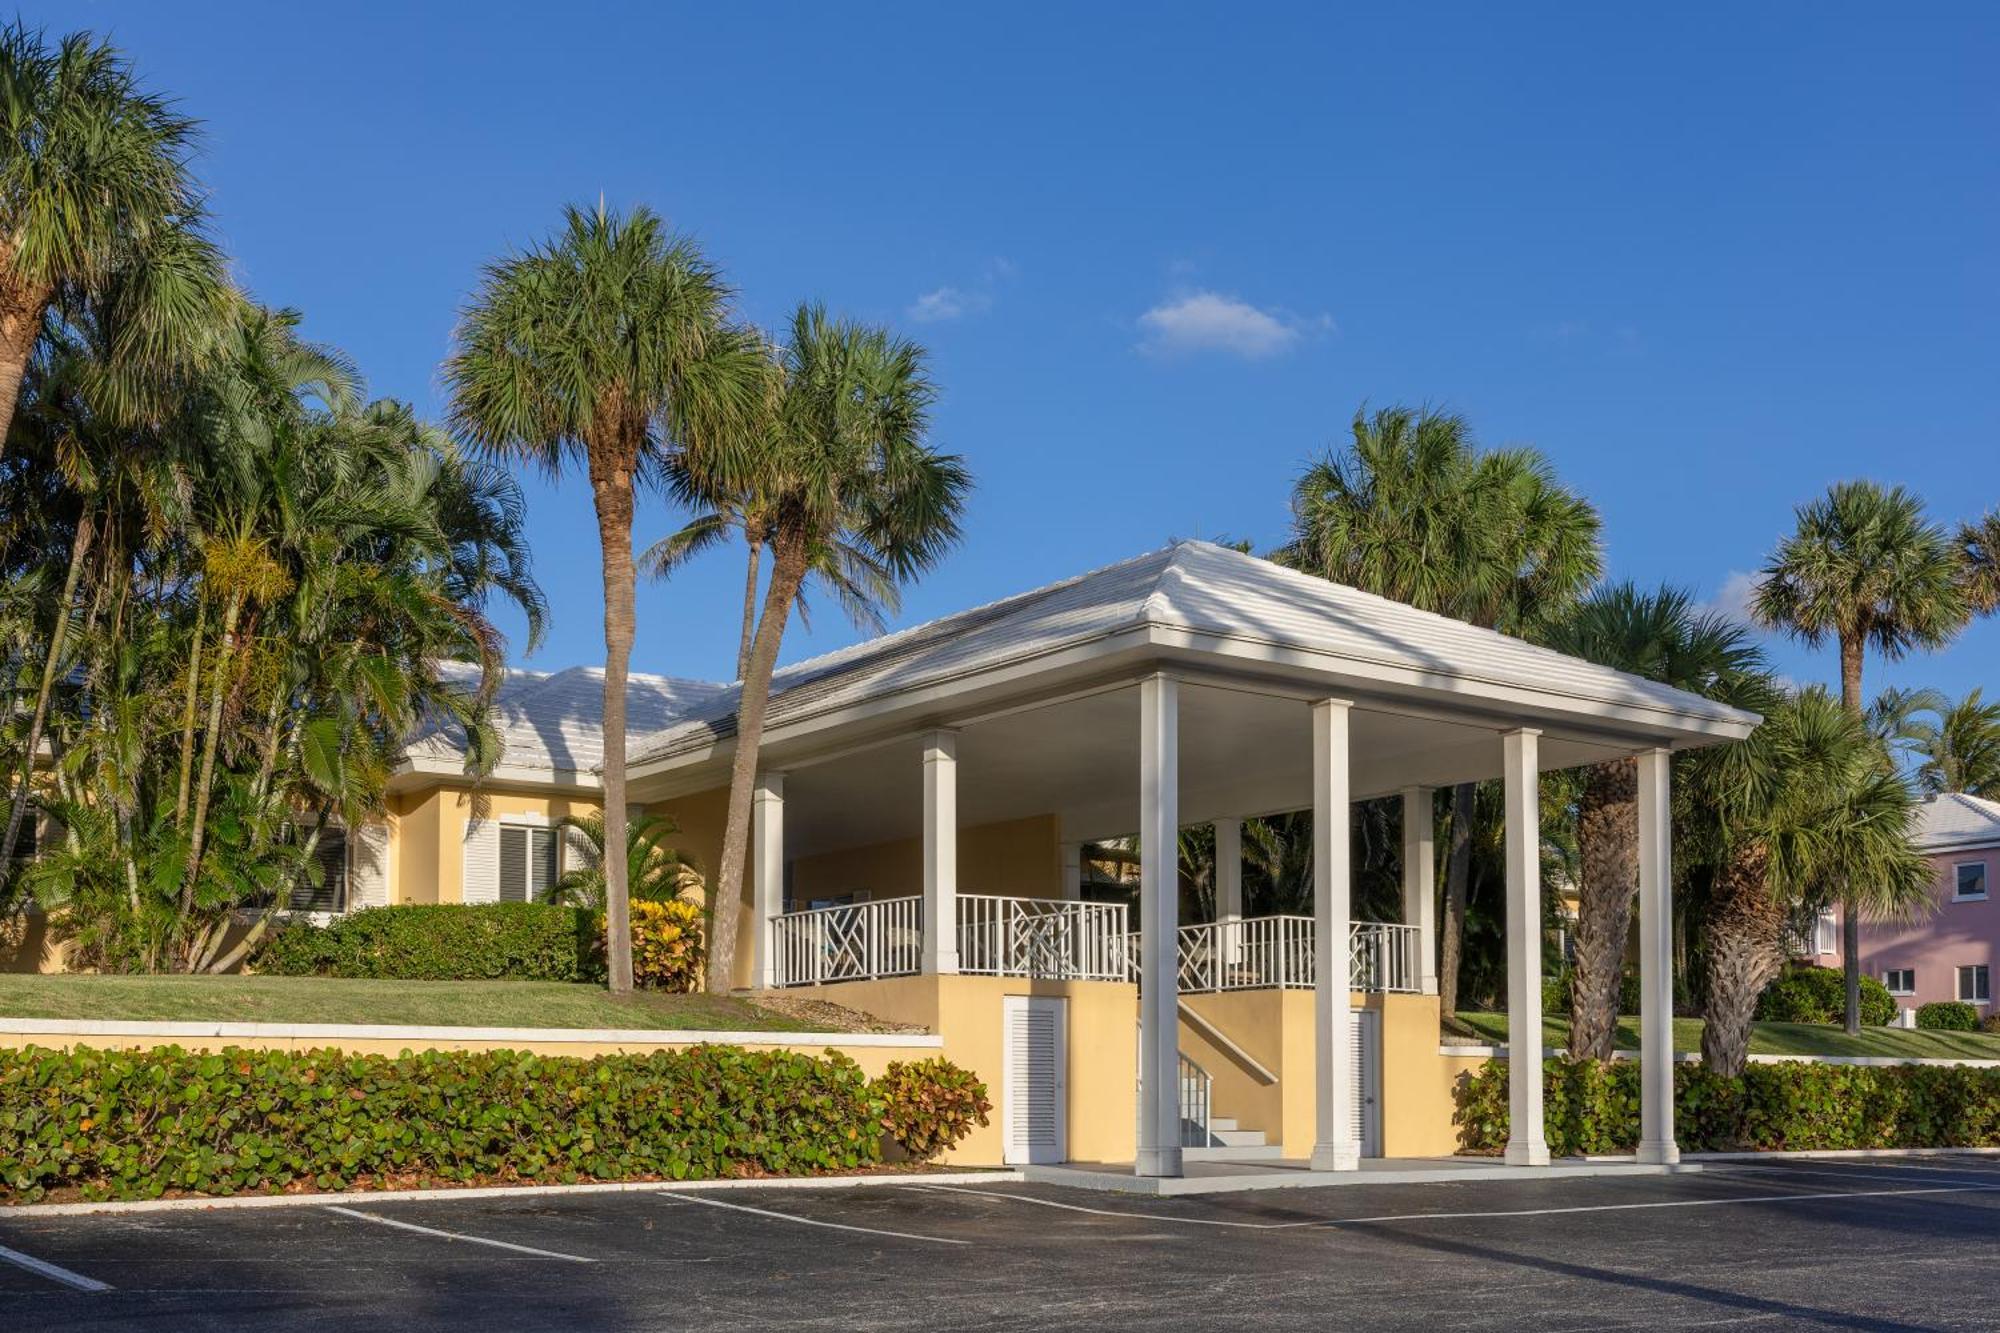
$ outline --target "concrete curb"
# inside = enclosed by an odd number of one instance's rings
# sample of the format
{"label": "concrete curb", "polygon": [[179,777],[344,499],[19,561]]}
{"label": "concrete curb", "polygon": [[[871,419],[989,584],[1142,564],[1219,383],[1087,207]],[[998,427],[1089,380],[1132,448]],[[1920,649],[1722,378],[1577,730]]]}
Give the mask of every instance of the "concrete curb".
{"label": "concrete curb", "polygon": [[1728,1161],[1895,1158],[1957,1156],[1969,1155],[2000,1157],[2000,1148],[1967,1146],[1885,1149],[1744,1151],[1732,1152],[1683,1152],[1682,1161]]}
{"label": "concrete curb", "polygon": [[610,1044],[870,1047],[924,1049],[942,1049],[943,1037],[932,1033],[912,1033],[737,1031],[689,1029],[593,1029],[181,1021],[0,1018],[0,1036],[78,1036],[119,1038],[178,1039],[442,1041],[597,1045]]}
{"label": "concrete curb", "polygon": [[750,1189],[829,1190],[877,1185],[939,1184],[956,1185],[1024,1183],[1025,1177],[1017,1170],[979,1171],[681,1181],[605,1182],[568,1185],[540,1185],[392,1190],[360,1190],[290,1195],[254,1195],[148,1200],[0,1205],[0,1218],[48,1217],[282,1207],[377,1202],[414,1202],[646,1192],[722,1192]]}

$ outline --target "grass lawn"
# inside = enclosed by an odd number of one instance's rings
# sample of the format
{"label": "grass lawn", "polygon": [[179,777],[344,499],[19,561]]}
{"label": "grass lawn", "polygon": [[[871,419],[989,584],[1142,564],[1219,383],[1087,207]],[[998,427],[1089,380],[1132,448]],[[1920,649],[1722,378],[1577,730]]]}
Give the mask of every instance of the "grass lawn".
{"label": "grass lawn", "polygon": [[0,1017],[109,1020],[113,1019],[402,1024],[505,1027],[760,1030],[791,1031],[823,1028],[734,997],[643,993],[616,1002],[600,987],[556,982],[506,981],[406,981],[243,976],[0,975]]}
{"label": "grass lawn", "polygon": [[[1754,1023],[1750,1050],[1755,1054],[2000,1059],[2000,1034],[1948,1032],[1870,1027],[1854,1038],[1835,1025]],[[1498,1013],[1461,1013],[1457,1019],[1462,1031],[1454,1033],[1448,1021],[1446,1036],[1472,1037],[1495,1044],[1506,1042],[1507,1015]],[[1702,1019],[1678,1018],[1673,1022],[1676,1051],[1699,1051]],[[1622,1049],[1638,1049],[1637,1017],[1626,1016],[1619,1019],[1617,1046]],[[1551,1048],[1566,1044],[1568,1024],[1565,1019],[1547,1018],[1544,1023],[1544,1042]]]}

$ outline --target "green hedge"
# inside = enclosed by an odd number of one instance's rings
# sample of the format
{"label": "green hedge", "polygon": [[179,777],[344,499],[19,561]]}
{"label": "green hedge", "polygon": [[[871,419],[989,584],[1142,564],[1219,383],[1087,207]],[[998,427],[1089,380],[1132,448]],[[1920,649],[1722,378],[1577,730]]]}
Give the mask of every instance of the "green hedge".
{"label": "green hedge", "polygon": [[[704,1046],[679,1051],[576,1059],[503,1052],[430,1052],[393,1057],[239,1050],[197,1055],[174,1047],[141,1051],[0,1051],[0,1201],[34,1201],[68,1186],[90,1199],[150,1198],[172,1190],[208,1194],[476,1182],[556,1183],[655,1176],[673,1179],[815,1173],[863,1167],[880,1161],[888,1097],[849,1058]],[[940,1060],[933,1071],[957,1095],[964,1072]],[[948,1129],[943,1148],[962,1139],[966,1126]]]}
{"label": "green hedge", "polygon": [[1980,1014],[1974,1005],[1959,1000],[1924,1003],[1916,1010],[1916,1024],[1919,1029],[1972,1032],[1980,1029]]}
{"label": "green hedge", "polygon": [[[1845,975],[1839,970],[1811,965],[1788,966],[1760,995],[1755,1013],[1757,1021],[1836,1024],[1845,1022],[1846,1006]],[[1894,1021],[1898,1005],[1882,981],[1864,973],[1859,979],[1861,1020],[1864,1026],[1884,1026]]]}
{"label": "green hedge", "polygon": [[[2000,1069],[1947,1066],[1846,1066],[1804,1062],[1752,1063],[1739,1078],[1725,1078],[1691,1063],[1676,1066],[1676,1139],[1688,1151],[1843,1149],[2000,1146]],[[1639,1139],[1639,1067],[1636,1061],[1575,1062],[1551,1060],[1545,1067],[1545,1124],[1551,1152],[1558,1156],[1631,1152]],[[1496,1059],[1459,1081],[1456,1118],[1463,1147],[1469,1152],[1499,1152],[1508,1134],[1508,1060]]]}
{"label": "green hedge", "polygon": [[540,903],[497,903],[473,905],[408,905],[367,909],[338,919],[323,928],[299,921],[280,930],[254,959],[253,970],[266,974],[376,979],[443,980],[508,979],[578,982],[603,978],[601,917],[587,909]]}

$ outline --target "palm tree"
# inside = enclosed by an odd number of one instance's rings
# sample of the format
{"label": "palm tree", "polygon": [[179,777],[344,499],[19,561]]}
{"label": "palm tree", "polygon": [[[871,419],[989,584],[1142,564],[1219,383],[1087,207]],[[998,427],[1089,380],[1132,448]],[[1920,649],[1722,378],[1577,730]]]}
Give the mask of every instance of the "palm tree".
{"label": "palm tree", "polygon": [[129,63],[115,48],[85,32],[70,34],[51,47],[44,34],[17,20],[0,31],[0,192],[0,440],[13,419],[23,374],[53,304],[88,300],[122,270],[143,275],[121,289],[127,307],[117,348],[120,362],[149,366],[178,363],[201,343],[193,331],[206,324],[224,287],[218,256],[202,235],[201,193],[188,167],[196,123],[176,113],[170,100],[142,90]]}
{"label": "palm tree", "polygon": [[724,493],[763,495],[769,503],[771,568],[737,705],[736,736],[709,951],[709,988],[721,992],[733,985],[736,928],[748,842],[751,801],[772,676],[789,614],[807,580],[847,549],[883,585],[907,581],[935,565],[959,538],[959,517],[971,480],[960,458],[931,449],[926,440],[934,391],[921,348],[884,330],[833,318],[815,304],[797,309],[782,356],[780,388],[747,441],[742,466],[704,469],[710,485]]}
{"label": "palm tree", "polygon": [[1819,686],[1767,703],[1747,696],[1774,687],[1754,680],[1731,692],[1731,702],[1759,707],[1766,720],[1747,741],[1690,755],[1684,764],[1689,797],[1700,812],[1694,850],[1713,864],[1713,883],[1706,923],[1706,1005],[1701,1054],[1705,1067],[1729,1077],[1742,1073],[1757,997],[1782,968],[1784,931],[1794,909],[1816,907],[1840,891],[1876,915],[1912,917],[1932,905],[1929,862],[1911,841],[1915,807],[1907,787],[1884,761],[1881,748],[1864,721]]}
{"label": "palm tree", "polygon": [[[1798,509],[1796,531],[1784,539],[1766,565],[1755,593],[1754,611],[1760,621],[1816,648],[1832,637],[1838,645],[1842,704],[1859,720],[1864,717],[1863,670],[1869,648],[1894,661],[1914,649],[1935,649],[1949,642],[1968,619],[1963,558],[1944,529],[1926,520],[1921,499],[1900,486],[1887,490],[1867,480],[1835,484],[1825,496]],[[1851,1035],[1860,1032],[1858,895],[1851,892],[1843,900],[1843,957],[1847,990],[1846,1028]]]}
{"label": "palm tree", "polygon": [[1956,703],[1940,698],[1929,709],[1936,721],[1913,719],[1902,730],[1908,746],[1918,765],[1916,777],[1920,789],[1930,794],[1954,792],[1986,797],[2000,796],[2000,701],[1987,703],[1977,687]]}
{"label": "palm tree", "polygon": [[1990,615],[2000,610],[2000,510],[1994,510],[1976,521],[1962,524],[1956,537],[1964,564],[1963,578],[1966,597],[1971,610],[1980,615]]}
{"label": "palm tree", "polygon": [[[495,455],[533,460],[553,475],[582,462],[591,483],[601,547],[605,637],[603,796],[608,841],[620,845],[626,838],[626,679],[634,631],[633,515],[635,486],[671,451],[730,439],[717,426],[749,412],[764,391],[764,363],[755,342],[727,323],[730,290],[696,245],[642,206],[623,218],[600,207],[594,213],[570,207],[552,240],[489,266],[462,319],[456,347],[444,370],[460,435]],[[632,989],[626,865],[615,857],[608,864],[606,899],[610,990],[623,995]]]}
{"label": "palm tree", "polygon": [[[1600,518],[1588,503],[1560,485],[1547,461],[1532,449],[1477,450],[1469,424],[1457,414],[1393,407],[1354,416],[1350,449],[1311,464],[1294,487],[1292,539],[1273,556],[1278,562],[1411,605],[1513,633],[1526,633],[1563,612],[1601,573]],[[1456,1011],[1472,861],[1475,783],[1453,787],[1439,968],[1441,1005],[1447,1015]]]}
{"label": "palm tree", "polygon": [[[629,822],[627,830],[626,874],[632,901],[665,902],[700,894],[705,886],[701,875],[667,844],[678,828],[674,821],[664,816],[643,814]],[[602,910],[605,900],[606,829],[602,814],[563,817],[558,826],[575,830],[589,850],[583,864],[566,869],[546,893],[546,901]]]}
{"label": "palm tree", "polygon": [[[1623,758],[1592,764],[1584,770],[1576,809],[1580,867],[1569,1053],[1572,1059],[1612,1059],[1624,958],[1638,882],[1637,762]],[[1571,655],[1698,693],[1710,693],[1762,667],[1762,655],[1741,626],[1718,614],[1702,612],[1687,591],[1668,587],[1644,593],[1628,582],[1600,588],[1542,636],[1549,646]]]}

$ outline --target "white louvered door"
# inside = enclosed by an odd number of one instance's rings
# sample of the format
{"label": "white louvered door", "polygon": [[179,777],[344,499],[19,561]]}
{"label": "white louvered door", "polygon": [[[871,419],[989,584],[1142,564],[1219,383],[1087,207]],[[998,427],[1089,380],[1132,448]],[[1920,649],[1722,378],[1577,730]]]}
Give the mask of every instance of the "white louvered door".
{"label": "white louvered door", "polygon": [[1066,1160],[1066,1059],[1067,1001],[1059,997],[1006,996],[1003,1002],[1003,1092],[1002,1107],[1003,1157],[1008,1164],[1054,1163]]}
{"label": "white louvered door", "polygon": [[1354,1091],[1352,1102],[1355,1141],[1362,1157],[1382,1156],[1381,1139],[1380,1014],[1372,1011],[1351,1010],[1350,1074]]}

